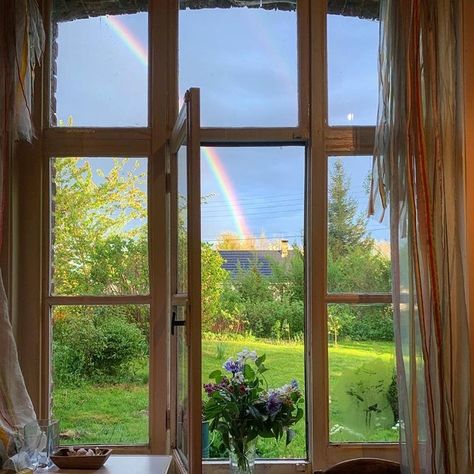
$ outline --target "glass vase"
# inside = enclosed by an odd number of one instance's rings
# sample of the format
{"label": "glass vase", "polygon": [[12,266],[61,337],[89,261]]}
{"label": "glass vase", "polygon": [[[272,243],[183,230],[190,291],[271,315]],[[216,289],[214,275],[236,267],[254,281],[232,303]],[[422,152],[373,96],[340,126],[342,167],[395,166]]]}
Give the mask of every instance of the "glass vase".
{"label": "glass vase", "polygon": [[28,453],[31,459],[32,467],[37,468],[49,468],[53,466],[50,456],[52,454],[58,449],[59,443],[59,423],[55,420],[36,420],[25,425],[24,430],[25,449]]}
{"label": "glass vase", "polygon": [[230,472],[233,474],[252,474],[254,473],[256,450],[256,439],[251,440],[231,438],[230,443],[229,459],[230,465]]}

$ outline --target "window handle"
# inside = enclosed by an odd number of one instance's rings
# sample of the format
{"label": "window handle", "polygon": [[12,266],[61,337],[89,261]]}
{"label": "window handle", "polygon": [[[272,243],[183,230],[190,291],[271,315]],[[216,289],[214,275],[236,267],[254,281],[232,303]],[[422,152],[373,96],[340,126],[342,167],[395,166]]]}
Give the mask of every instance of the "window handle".
{"label": "window handle", "polygon": [[171,327],[171,335],[174,335],[175,333],[175,327],[181,326],[185,326],[186,322],[185,320],[177,320],[177,314],[176,310],[173,310],[172,312]]}

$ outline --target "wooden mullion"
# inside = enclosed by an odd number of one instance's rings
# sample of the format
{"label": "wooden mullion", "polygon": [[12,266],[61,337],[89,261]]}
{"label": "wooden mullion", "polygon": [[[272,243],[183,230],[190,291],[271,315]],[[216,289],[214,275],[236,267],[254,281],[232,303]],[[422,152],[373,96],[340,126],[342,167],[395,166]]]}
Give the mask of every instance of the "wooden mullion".
{"label": "wooden mullion", "polygon": [[288,144],[301,145],[309,139],[309,133],[302,128],[297,127],[293,128],[214,128],[208,127],[201,129],[201,143],[207,145],[232,146],[247,145],[251,144],[262,145],[278,144],[283,145]]}
{"label": "wooden mullion", "polygon": [[167,202],[166,188],[167,154],[167,143],[170,128],[169,93],[173,86],[173,77],[171,73],[170,59],[173,55],[173,47],[170,41],[170,32],[175,26],[171,20],[171,13],[176,3],[172,0],[150,0],[149,35],[150,40],[149,101],[149,119],[151,135],[149,169],[149,248],[151,309],[150,320],[150,387],[149,402],[150,410],[149,423],[151,454],[163,454],[169,451],[169,433],[167,429],[166,415],[169,404],[168,394],[170,381],[168,356],[170,343],[169,328],[169,272],[167,266],[169,262],[169,251],[166,232],[168,221],[166,210]]}
{"label": "wooden mullion", "polygon": [[326,137],[326,151],[328,155],[338,156],[351,155],[373,155],[375,135],[375,126],[349,126],[347,127],[327,127],[325,131]]}
{"label": "wooden mullion", "polygon": [[327,167],[325,127],[327,114],[326,49],[326,2],[322,0],[310,2],[311,60],[310,80],[311,88],[311,137],[309,151],[307,182],[307,231],[305,252],[307,256],[306,272],[307,276],[306,286],[308,290],[307,303],[307,316],[308,329],[306,338],[308,373],[307,387],[309,392],[308,416],[309,424],[308,438],[309,456],[313,469],[327,466],[327,447],[329,443],[329,395],[327,336],[327,319],[325,298],[327,290],[327,232],[321,230],[327,229]]}
{"label": "wooden mullion", "polygon": [[330,293],[326,295],[326,303],[356,304],[392,304],[392,293],[369,293],[363,294],[353,293],[336,293],[332,294]]}
{"label": "wooden mullion", "polygon": [[298,59],[298,123],[299,130],[297,135],[307,138],[309,137],[310,119],[310,108],[309,104],[310,96],[310,82],[308,78],[310,74],[310,15],[309,8],[310,0],[298,0],[297,5],[297,43],[298,51],[297,55]]}
{"label": "wooden mullion", "polygon": [[151,137],[150,130],[145,128],[139,129],[89,129],[71,128],[67,129],[59,128],[52,128],[44,131],[44,152],[50,156],[87,156],[96,157],[109,156],[116,157],[139,156],[149,156],[151,148]]}
{"label": "wooden mullion", "polygon": [[188,393],[188,453],[189,473],[196,474],[202,472],[202,456],[201,439],[202,417],[201,376],[201,361],[202,357],[201,342],[201,216],[200,212],[201,202],[200,153],[200,100],[199,89],[189,89],[186,99],[187,105],[187,177],[188,199],[188,272],[189,311],[186,317],[186,333],[188,345],[189,386]]}
{"label": "wooden mullion", "polygon": [[131,295],[109,296],[63,296],[50,296],[45,299],[48,306],[55,306],[59,305],[64,306],[79,305],[83,306],[112,305],[149,305],[151,302],[151,295]]}

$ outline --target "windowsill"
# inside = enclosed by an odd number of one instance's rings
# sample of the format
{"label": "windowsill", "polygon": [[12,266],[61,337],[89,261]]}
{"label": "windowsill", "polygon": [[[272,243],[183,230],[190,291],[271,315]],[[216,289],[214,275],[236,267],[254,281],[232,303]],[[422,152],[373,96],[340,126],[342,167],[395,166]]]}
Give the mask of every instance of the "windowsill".
{"label": "windowsill", "polygon": [[[169,470],[172,458],[171,456],[161,455],[112,455],[100,469],[86,472],[90,473],[111,474],[167,474]],[[55,466],[53,468],[45,470],[37,470],[36,473],[47,473],[76,474],[84,474],[84,470],[72,469],[60,469]]]}

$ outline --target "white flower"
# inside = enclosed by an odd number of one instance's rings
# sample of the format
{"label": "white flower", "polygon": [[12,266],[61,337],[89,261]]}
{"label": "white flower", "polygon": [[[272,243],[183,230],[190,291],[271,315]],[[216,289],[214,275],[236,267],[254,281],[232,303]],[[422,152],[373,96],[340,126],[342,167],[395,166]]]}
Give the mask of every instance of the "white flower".
{"label": "white flower", "polygon": [[249,359],[253,361],[257,360],[257,355],[256,351],[250,351],[246,348],[245,347],[242,351],[237,354],[237,360],[243,364]]}
{"label": "white flower", "polygon": [[242,372],[236,372],[234,375],[234,381],[236,381],[238,383],[243,383],[244,381],[244,376]]}

